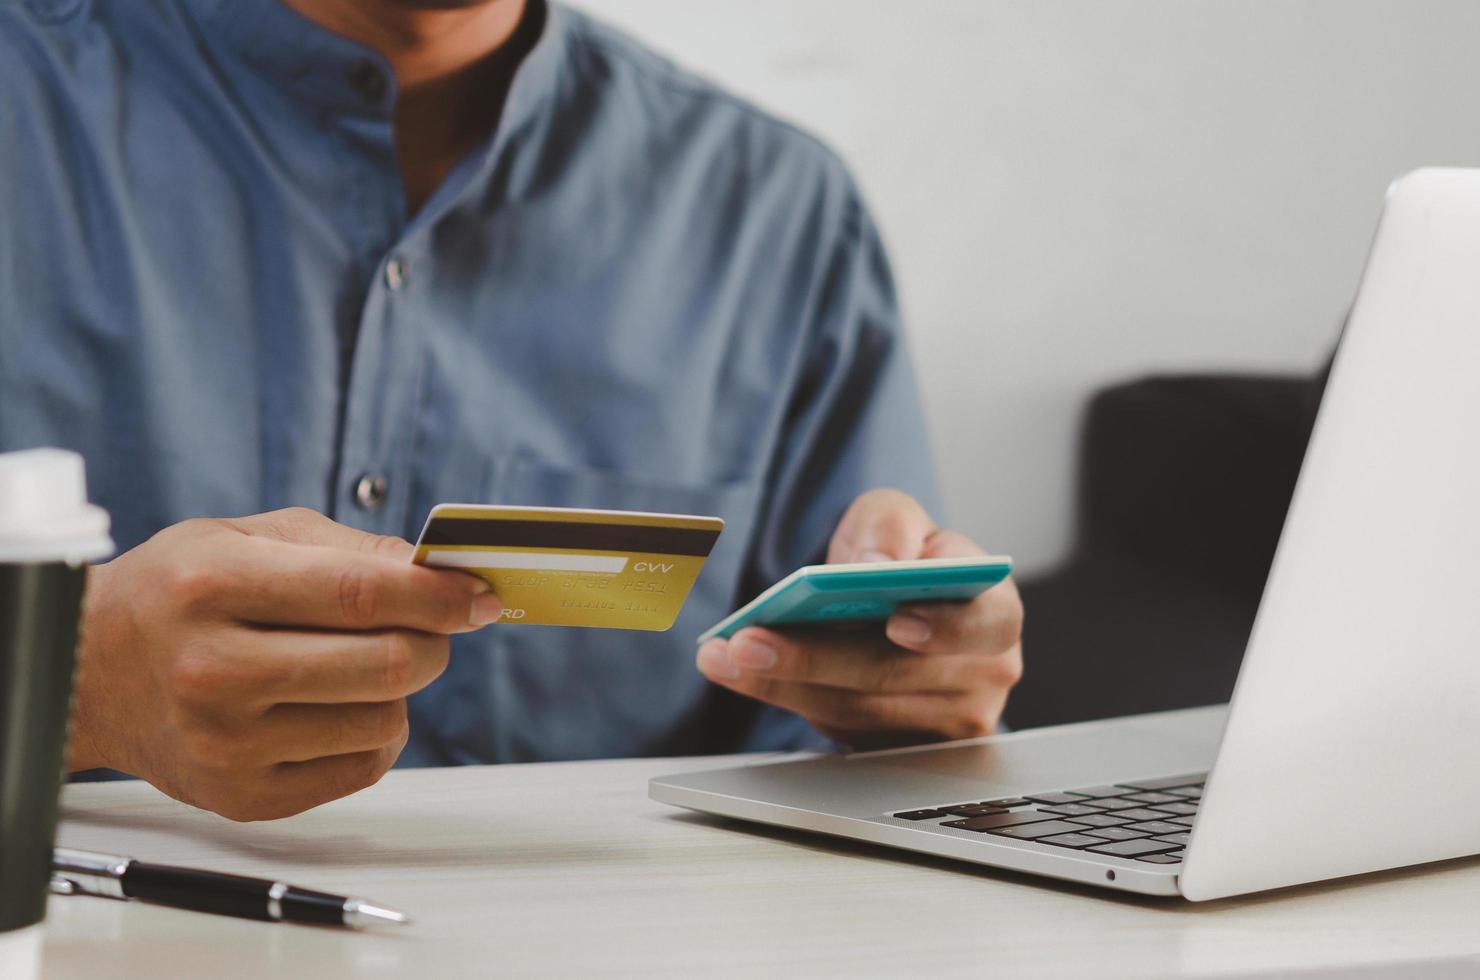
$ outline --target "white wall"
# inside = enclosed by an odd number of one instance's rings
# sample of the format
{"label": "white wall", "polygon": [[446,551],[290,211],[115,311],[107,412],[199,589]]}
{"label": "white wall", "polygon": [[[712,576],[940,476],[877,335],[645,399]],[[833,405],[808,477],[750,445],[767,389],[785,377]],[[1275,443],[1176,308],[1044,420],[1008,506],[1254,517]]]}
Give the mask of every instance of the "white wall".
{"label": "white wall", "polygon": [[1313,370],[1331,345],[1357,279],[1384,189],[1391,176],[1423,163],[1480,164],[1480,3],[1470,0],[936,0],[585,0],[583,4],[673,57],[824,137],[852,163],[892,248],[954,518],[987,546],[1014,553],[1027,571],[1051,565],[1070,543],[1073,444],[1083,400],[1096,387],[1145,372],[1211,369]]}

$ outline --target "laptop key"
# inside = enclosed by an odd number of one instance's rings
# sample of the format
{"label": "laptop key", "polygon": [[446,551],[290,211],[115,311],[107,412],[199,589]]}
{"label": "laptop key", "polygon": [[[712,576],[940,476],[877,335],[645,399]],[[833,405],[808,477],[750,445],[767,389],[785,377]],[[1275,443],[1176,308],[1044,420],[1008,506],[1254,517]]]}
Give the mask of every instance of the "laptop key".
{"label": "laptop key", "polygon": [[1122,796],[1127,794],[1127,789],[1111,785],[1103,785],[1076,789],[1065,791],[1074,795],[1093,799]]}
{"label": "laptop key", "polygon": [[1165,820],[1169,814],[1158,809],[1137,808],[1111,811],[1117,816],[1136,821]]}
{"label": "laptop key", "polygon": [[1125,798],[1147,804],[1156,805],[1170,803],[1182,802],[1184,798],[1163,792],[1144,792],[1146,793],[1127,794]]}
{"label": "laptop key", "polygon": [[1166,820],[1155,820],[1129,824],[1127,828],[1151,835],[1173,834],[1187,832],[1185,827]]}
{"label": "laptop key", "polygon": [[1043,812],[1064,816],[1080,816],[1084,815],[1102,813],[1101,809],[1096,806],[1082,803],[1066,803],[1043,808]]}
{"label": "laptop key", "polygon": [[1203,788],[1199,786],[1178,788],[1167,791],[1171,794],[1190,799],[1200,799],[1203,794]]}
{"label": "laptop key", "polygon": [[1057,846],[1073,848],[1083,848],[1103,843],[1101,839],[1080,833],[1066,833],[1051,836],[1038,838],[1038,842]]}
{"label": "laptop key", "polygon": [[[1057,821],[1054,816],[1036,811],[1014,811],[1004,813],[967,818],[963,820],[949,822],[942,825],[980,832],[984,832],[992,829],[1032,823]],[[1072,825],[1069,829],[1081,829]]]}
{"label": "laptop key", "polygon": [[1145,804],[1123,797],[1115,798],[1098,798],[1092,801],[1093,805],[1107,811],[1115,811],[1125,809],[1143,808]]}
{"label": "laptop key", "polygon": [[1184,801],[1175,803],[1157,804],[1156,809],[1179,815],[1195,815],[1198,811],[1198,804],[1194,801]]}
{"label": "laptop key", "polygon": [[[994,835],[1026,840],[1032,840],[1053,835],[1074,833],[1083,829],[1076,825],[1063,821],[1044,822],[994,828],[987,831]],[[1168,849],[1174,845],[1162,845]]]}
{"label": "laptop key", "polygon": [[1161,835],[1156,835],[1155,839],[1166,842],[1175,844],[1184,848],[1190,841],[1190,833],[1186,832],[1181,833]]}
{"label": "laptop key", "polygon": [[981,805],[1004,808],[1014,808],[1032,805],[1032,801],[1022,798],[1002,798],[1002,799],[983,801]]}
{"label": "laptop key", "polygon": [[1087,835],[1091,835],[1101,839],[1111,841],[1140,839],[1150,836],[1149,834],[1123,827],[1107,827],[1109,828],[1088,829],[1083,832]]}
{"label": "laptop key", "polygon": [[1071,818],[1071,822],[1086,826],[1102,828],[1119,826],[1132,822],[1124,818],[1109,814],[1088,814]]}
{"label": "laptop key", "polygon": [[1042,804],[1047,804],[1051,805],[1058,804],[1077,803],[1082,802],[1082,798],[1071,793],[1055,792],[1038,794],[1031,794],[1026,797],[1028,800]]}
{"label": "laptop key", "polygon": [[1193,825],[1195,818],[1194,816],[1176,816],[1168,818],[1168,822],[1188,827]]}
{"label": "laptop key", "polygon": [[1088,848],[1089,852],[1125,857],[1139,857],[1143,855],[1164,852],[1178,849],[1178,845],[1172,844],[1151,839],[1138,839],[1112,842]]}
{"label": "laptop key", "polygon": [[1119,785],[1133,791],[1158,791],[1204,784],[1206,780],[1206,773],[1131,781]]}
{"label": "laptop key", "polygon": [[935,809],[922,809],[920,810],[908,811],[892,814],[895,818],[914,821],[929,819],[947,815],[944,811]]}
{"label": "laptop key", "polygon": [[1165,865],[1182,863],[1182,858],[1180,854],[1167,854],[1155,854],[1138,857],[1137,860],[1142,862]]}
{"label": "laptop key", "polygon": [[944,814],[962,817],[984,816],[1008,812],[1004,809],[976,804],[962,804],[939,808]]}

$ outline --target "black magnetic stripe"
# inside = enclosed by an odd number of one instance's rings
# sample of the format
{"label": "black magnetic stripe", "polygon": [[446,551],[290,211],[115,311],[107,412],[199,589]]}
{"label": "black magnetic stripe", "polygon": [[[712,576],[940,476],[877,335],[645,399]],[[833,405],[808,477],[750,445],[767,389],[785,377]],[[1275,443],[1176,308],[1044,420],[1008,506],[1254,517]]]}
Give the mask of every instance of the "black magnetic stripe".
{"label": "black magnetic stripe", "polygon": [[431,547],[454,545],[503,547],[555,548],[602,551],[657,553],[675,555],[707,557],[718,537],[717,530],[553,521],[442,518],[432,520],[421,543]]}

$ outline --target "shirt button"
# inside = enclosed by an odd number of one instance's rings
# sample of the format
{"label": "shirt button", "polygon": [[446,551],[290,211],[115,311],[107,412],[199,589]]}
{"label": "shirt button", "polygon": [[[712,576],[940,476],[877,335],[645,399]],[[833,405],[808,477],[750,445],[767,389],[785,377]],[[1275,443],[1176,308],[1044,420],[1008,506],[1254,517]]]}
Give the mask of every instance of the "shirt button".
{"label": "shirt button", "polygon": [[384,269],[384,279],[386,287],[391,291],[398,291],[405,285],[408,269],[408,263],[403,257],[395,256],[388,260]]}
{"label": "shirt button", "polygon": [[387,92],[388,84],[384,73],[374,61],[362,60],[355,63],[348,72],[348,79],[350,83],[366,101],[377,105],[382,102]]}
{"label": "shirt button", "polygon": [[357,480],[354,489],[354,497],[358,506],[367,511],[377,511],[384,503],[387,495],[388,485],[386,477],[366,473]]}

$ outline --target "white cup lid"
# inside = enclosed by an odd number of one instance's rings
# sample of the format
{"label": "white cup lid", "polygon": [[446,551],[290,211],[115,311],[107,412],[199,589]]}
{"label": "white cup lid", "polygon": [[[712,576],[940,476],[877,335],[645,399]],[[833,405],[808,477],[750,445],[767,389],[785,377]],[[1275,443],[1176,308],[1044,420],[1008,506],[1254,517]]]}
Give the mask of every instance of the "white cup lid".
{"label": "white cup lid", "polygon": [[10,980],[30,980],[40,976],[40,967],[42,943],[42,926],[32,925],[16,930],[0,932],[0,975]]}
{"label": "white cup lid", "polygon": [[84,459],[74,451],[44,448],[0,454],[0,562],[12,563],[51,561],[81,562],[104,558],[113,551],[107,511],[87,501]]}

